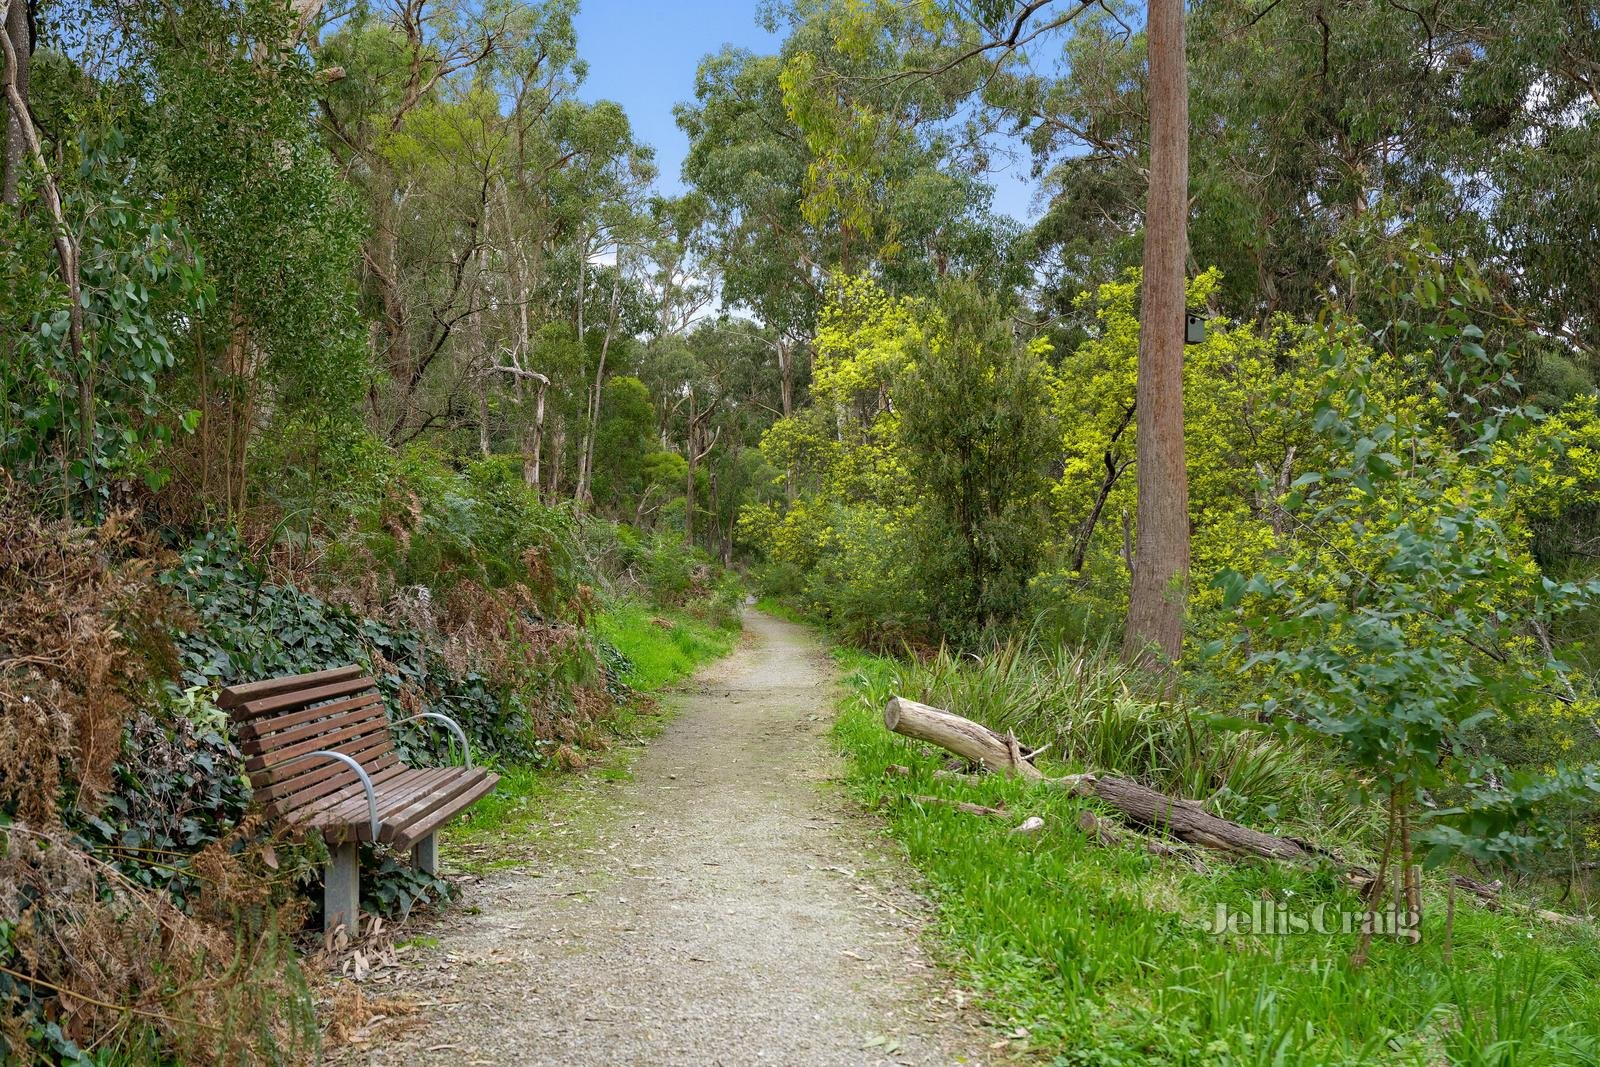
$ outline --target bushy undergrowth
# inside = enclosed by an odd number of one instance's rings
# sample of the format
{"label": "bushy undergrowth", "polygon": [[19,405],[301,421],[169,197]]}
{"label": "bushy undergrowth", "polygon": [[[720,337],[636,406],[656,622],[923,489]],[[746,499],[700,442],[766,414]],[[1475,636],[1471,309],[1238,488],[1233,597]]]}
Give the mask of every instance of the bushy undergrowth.
{"label": "bushy undergrowth", "polygon": [[[352,663],[369,668],[397,716],[436,707],[460,721],[476,753],[508,761],[539,761],[558,736],[557,722],[571,715],[572,687],[599,681],[595,663],[577,628],[507,611],[496,623],[504,632],[478,636],[483,643],[498,638],[495,647],[465,650],[454,662],[441,632],[452,628],[449,619],[439,619],[432,597],[415,596],[400,609],[418,620],[416,628],[386,623],[331,603],[289,585],[277,584],[224,539],[207,538],[190,546],[162,580],[182,598],[191,614],[192,626],[178,638],[183,685],[207,688]],[[398,727],[401,757],[414,760],[445,753],[436,731]],[[508,654],[505,645],[520,646]]]}
{"label": "bushy undergrowth", "polygon": [[611,601],[644,601],[662,608],[681,608],[716,625],[729,625],[736,617],[743,588],[737,576],[716,563],[706,552],[689,546],[678,535],[664,530],[644,534],[627,525],[590,517],[579,526],[580,542],[590,561],[590,567],[604,585]]}
{"label": "bushy undergrowth", "polygon": [[[922,695],[998,727],[1037,728],[1043,713],[1072,728],[1048,736],[1067,770],[1095,766],[1179,785],[1203,762],[1212,781],[1245,786],[1233,740],[1195,722],[1193,741],[1178,740],[1137,697],[1117,670],[1089,655],[1019,666],[1017,655],[992,666],[946,659],[923,667],[845,652],[850,686],[834,735],[850,756],[849,787],[862,803],[878,810],[924,876],[936,910],[936,935],[942,951],[1015,1043],[1062,1064],[1576,1064],[1600,1060],[1600,1001],[1591,977],[1600,967],[1600,939],[1588,926],[1567,927],[1461,902],[1455,911],[1448,961],[1442,909],[1425,918],[1420,947],[1379,937],[1364,970],[1349,965],[1359,934],[1340,929],[1337,913],[1360,913],[1364,903],[1328,869],[1202,857],[1201,871],[1136,847],[1097,847],[1077,826],[1079,815],[1099,803],[997,776],[938,776],[947,754],[891,734],[881,726],[882,700],[893,691]],[[1264,805],[1238,804],[1259,826],[1324,841],[1337,832],[1324,808],[1298,806],[1322,785],[1315,763],[1292,751],[1256,758],[1270,767],[1249,784],[1250,798],[1279,802],[1270,822]],[[1319,904],[1334,915],[1334,932],[1276,936],[1209,932],[1219,906],[1237,915],[1267,905],[1309,917]],[[1007,819],[985,818],[909,799],[918,793],[1007,808]],[[1044,818],[1044,830],[1025,836],[1007,832],[1029,814]],[[885,771],[892,762],[912,769],[908,778]]]}
{"label": "bushy undergrowth", "polygon": [[174,607],[155,578],[164,555],[119,515],[92,529],[37,519],[9,495],[0,507],[0,711],[0,997],[6,1006],[0,1030],[11,1060],[85,1061],[85,1048],[121,1048],[143,1063],[163,1053],[190,1062],[301,1058],[315,1043],[314,1023],[288,940],[307,912],[290,883],[303,868],[290,850],[271,860],[270,838],[246,817],[241,761],[220,721],[166,683],[178,660],[170,637]]}
{"label": "bushy undergrowth", "polygon": [[[508,465],[486,460],[459,471],[418,452],[339,492],[369,496],[370,508],[345,500],[347,521],[298,525],[292,508],[273,524],[161,537],[140,516],[117,514],[96,526],[43,518],[19,495],[0,497],[0,691],[0,825],[0,998],[7,1006],[3,1038],[13,1058],[69,1063],[90,1054],[139,1062],[301,1061],[314,1055],[320,1036],[293,942],[314,915],[324,851],[317,840],[291,840],[254,821],[231,723],[215,703],[219,686],[354,663],[371,671],[395,719],[437,708],[462,723],[478,761],[535,773],[580,767],[608,744],[609,724],[633,685],[651,685],[729,647],[738,588],[702,556],[669,537],[639,538],[631,530],[544,507]],[[363,907],[393,917],[449,888],[382,848],[363,850]],[[395,726],[401,756],[426,766],[448,758],[447,735],[426,725]],[[603,595],[633,594],[615,633],[595,624]],[[674,617],[666,629],[637,614],[653,610]]]}

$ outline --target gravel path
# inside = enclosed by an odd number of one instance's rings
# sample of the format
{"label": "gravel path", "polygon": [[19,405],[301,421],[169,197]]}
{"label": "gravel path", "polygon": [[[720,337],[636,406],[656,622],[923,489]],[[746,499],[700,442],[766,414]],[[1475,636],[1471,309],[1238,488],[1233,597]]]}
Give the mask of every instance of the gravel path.
{"label": "gravel path", "polygon": [[527,867],[493,876],[468,892],[467,903],[427,930],[440,944],[408,956],[406,971],[385,992],[401,992],[426,1006],[401,1030],[370,1047],[358,1061],[374,1064],[977,1064],[987,1058],[983,1035],[919,949],[915,933],[923,903],[895,882],[905,876],[894,848],[851,815],[827,780],[840,770],[825,735],[833,699],[831,665],[805,629],[752,612],[744,644],[732,656],[699,674],[689,692],[671,699],[679,714],[635,762],[633,780],[592,786],[609,791],[604,818],[589,848],[563,849]]}

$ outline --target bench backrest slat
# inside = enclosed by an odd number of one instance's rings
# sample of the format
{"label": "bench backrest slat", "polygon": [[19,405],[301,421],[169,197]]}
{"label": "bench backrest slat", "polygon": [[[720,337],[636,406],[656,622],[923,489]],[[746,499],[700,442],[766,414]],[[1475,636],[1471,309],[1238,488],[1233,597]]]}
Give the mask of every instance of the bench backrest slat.
{"label": "bench backrest slat", "polygon": [[228,710],[241,703],[262,697],[273,696],[286,692],[299,691],[338,681],[362,676],[365,672],[356,664],[305,674],[280,677],[225,687],[218,705]]}
{"label": "bench backrest slat", "polygon": [[355,664],[344,667],[223,688],[219,703],[238,724],[241,749],[246,757],[245,768],[259,797],[275,815],[286,816],[356,783],[348,765],[324,758],[294,759],[319,750],[337,751],[355,759],[374,777],[399,765],[384,703],[373,679]]}
{"label": "bench backrest slat", "polygon": [[312,704],[362,692],[373,687],[375,683],[369,677],[359,676],[309,688],[257,698],[233,704],[228,708],[235,720],[241,723],[270,714],[288,713]]}
{"label": "bench backrest slat", "polygon": [[[241,749],[248,755],[270,755],[280,752],[286,752],[292,746],[305,741],[314,740],[327,734],[326,719],[302,723],[264,738],[242,738]],[[369,702],[360,707],[348,710],[340,714],[340,721],[347,727],[366,725],[387,726],[387,715],[382,705]]]}
{"label": "bench backrest slat", "polygon": [[270,737],[336,713],[355,710],[374,704],[381,706],[382,702],[381,696],[375,692],[369,692],[358,696],[292,713],[257,719],[243,723],[239,728],[240,739],[246,743],[266,740]]}

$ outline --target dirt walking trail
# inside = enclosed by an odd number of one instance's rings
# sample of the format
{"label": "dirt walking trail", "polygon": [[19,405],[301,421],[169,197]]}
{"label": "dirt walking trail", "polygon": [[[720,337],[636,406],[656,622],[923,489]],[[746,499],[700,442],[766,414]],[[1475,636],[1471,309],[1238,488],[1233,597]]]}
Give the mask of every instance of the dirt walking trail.
{"label": "dirt walking trail", "polygon": [[376,1064],[977,1064],[987,1059],[983,1036],[916,942],[920,902],[901,887],[906,873],[892,846],[850,813],[831,780],[841,771],[826,734],[835,695],[831,665],[806,629],[750,612],[743,644],[732,656],[700,672],[686,692],[668,699],[678,714],[636,760],[632,780],[584,786],[609,790],[600,824],[585,848],[565,849],[485,880],[429,932],[440,944],[412,956],[397,988],[425,1005],[399,1032],[374,1043],[358,1061]]}

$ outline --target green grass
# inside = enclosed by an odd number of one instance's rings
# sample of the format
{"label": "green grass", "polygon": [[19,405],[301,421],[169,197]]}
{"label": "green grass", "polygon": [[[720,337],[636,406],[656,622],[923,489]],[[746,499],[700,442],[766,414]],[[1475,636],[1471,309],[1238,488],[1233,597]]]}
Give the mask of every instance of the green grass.
{"label": "green grass", "polygon": [[[889,692],[917,681],[934,690],[959,684],[945,673],[848,652],[839,654],[852,686],[835,725],[835,738],[851,757],[848,779],[856,798],[883,811],[887,827],[923,874],[936,908],[935,936],[943,958],[977,991],[981,1005],[1009,1032],[1027,1028],[1023,1045],[1056,1064],[1600,1064],[1600,940],[1593,929],[1561,927],[1457,900],[1452,964],[1442,957],[1443,894],[1433,892],[1420,947],[1377,938],[1365,969],[1350,968],[1358,934],[1216,935],[1200,927],[1220,904],[1240,912],[1266,900],[1306,915],[1318,904],[1359,913],[1360,902],[1330,870],[1207,858],[1203,874],[1135,847],[1098,848],[1075,826],[1080,812],[1098,804],[997,776],[956,780],[934,777],[945,755],[886,732],[880,710]],[[1081,745],[1099,743],[1103,759],[1119,729],[1129,752],[1172,740],[1157,731],[1129,731],[1121,720],[1095,727],[1111,694],[1088,693]],[[1008,818],[986,818],[908,799],[917,793],[1007,806]],[[1026,837],[1009,834],[1010,826],[1030,814],[1045,818],[1045,830]],[[1267,784],[1292,791],[1306,783],[1281,766],[1267,775]],[[884,773],[890,763],[911,767],[909,778]],[[983,681],[967,682],[981,698]]]}
{"label": "green grass", "polygon": [[718,626],[699,619],[685,612],[657,610],[638,602],[629,601],[612,606],[600,614],[595,624],[596,632],[619,648],[633,664],[622,679],[634,689],[646,692],[661,690],[685,678],[702,664],[727,654],[736,642],[739,632],[736,619],[731,627]]}

